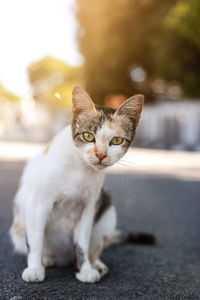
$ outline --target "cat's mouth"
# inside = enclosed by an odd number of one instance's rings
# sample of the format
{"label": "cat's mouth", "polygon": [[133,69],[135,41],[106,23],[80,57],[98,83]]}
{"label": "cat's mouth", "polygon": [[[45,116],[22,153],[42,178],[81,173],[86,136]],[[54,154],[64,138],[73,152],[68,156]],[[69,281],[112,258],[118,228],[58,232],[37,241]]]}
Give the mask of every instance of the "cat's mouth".
{"label": "cat's mouth", "polygon": [[97,170],[100,170],[108,167],[112,164],[111,163],[104,161],[100,160],[102,161],[99,160],[99,161],[88,159],[90,160],[87,160],[87,163],[93,168]]}
{"label": "cat's mouth", "polygon": [[91,164],[97,169],[103,169],[107,167],[109,167],[109,165],[108,164],[101,161],[100,161],[96,163]]}
{"label": "cat's mouth", "polygon": [[89,165],[96,170],[101,170],[107,167],[107,165],[101,162],[90,162]]}
{"label": "cat's mouth", "polygon": [[105,165],[100,161],[100,162],[93,164],[96,166],[100,168],[103,168],[107,166]]}

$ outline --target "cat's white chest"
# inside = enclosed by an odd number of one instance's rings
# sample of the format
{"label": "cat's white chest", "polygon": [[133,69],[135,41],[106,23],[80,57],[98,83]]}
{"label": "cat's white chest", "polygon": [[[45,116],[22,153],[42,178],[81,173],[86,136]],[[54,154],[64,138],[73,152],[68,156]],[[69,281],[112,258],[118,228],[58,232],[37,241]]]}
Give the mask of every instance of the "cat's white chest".
{"label": "cat's white chest", "polygon": [[76,169],[72,170],[72,169],[66,171],[62,180],[62,185],[60,191],[60,195],[67,200],[72,200],[72,199],[80,201],[81,200],[85,201],[93,195],[94,197],[98,193],[102,186],[103,182],[103,175],[101,174],[91,174],[81,169]]}
{"label": "cat's white chest", "polygon": [[67,172],[65,176],[65,180],[63,180],[63,182],[61,190],[61,194],[67,198],[75,198],[80,195],[85,196],[86,192],[87,194],[87,189],[89,188],[87,178],[82,172],[74,170],[75,171],[70,170],[72,171],[68,173]]}

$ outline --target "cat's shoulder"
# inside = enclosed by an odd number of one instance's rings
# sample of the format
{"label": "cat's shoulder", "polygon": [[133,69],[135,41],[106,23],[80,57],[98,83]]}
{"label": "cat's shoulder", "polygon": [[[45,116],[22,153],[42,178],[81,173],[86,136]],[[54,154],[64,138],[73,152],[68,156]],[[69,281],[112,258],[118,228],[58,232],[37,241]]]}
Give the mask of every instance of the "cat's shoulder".
{"label": "cat's shoulder", "polygon": [[64,156],[66,157],[65,153],[68,151],[71,146],[72,142],[71,131],[71,125],[69,125],[64,128],[57,134],[48,142],[47,142],[35,156],[27,162],[26,167],[25,165],[24,173],[26,173],[33,169],[44,167],[46,168],[47,166],[51,167],[54,163],[56,159],[57,163]]}
{"label": "cat's shoulder", "polygon": [[69,125],[64,128],[51,139],[42,149],[40,153],[46,156],[53,150],[55,151],[59,150],[65,150],[71,146],[72,146],[72,138],[71,129],[71,125]]}

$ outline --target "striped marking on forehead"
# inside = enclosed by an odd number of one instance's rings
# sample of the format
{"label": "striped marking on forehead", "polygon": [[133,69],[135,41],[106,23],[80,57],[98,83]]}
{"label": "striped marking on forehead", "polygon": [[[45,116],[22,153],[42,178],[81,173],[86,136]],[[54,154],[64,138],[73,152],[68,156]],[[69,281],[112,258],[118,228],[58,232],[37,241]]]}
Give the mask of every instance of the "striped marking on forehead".
{"label": "striped marking on forehead", "polygon": [[109,129],[111,129],[116,132],[117,135],[121,135],[125,133],[124,129],[119,125],[121,124],[118,124],[114,119],[111,121],[107,121],[106,124],[107,125]]}
{"label": "striped marking on forehead", "polygon": [[101,141],[102,143],[106,143],[107,140],[115,136],[123,135],[125,133],[123,129],[117,124],[113,122],[109,121],[105,121],[102,127],[97,131],[96,136],[97,140]]}
{"label": "striped marking on forehead", "polygon": [[106,119],[104,115],[100,112],[96,113],[98,114],[92,114],[84,113],[79,115],[76,121],[76,130],[79,129],[79,130],[88,131],[94,133],[95,133],[101,128],[104,123]]}

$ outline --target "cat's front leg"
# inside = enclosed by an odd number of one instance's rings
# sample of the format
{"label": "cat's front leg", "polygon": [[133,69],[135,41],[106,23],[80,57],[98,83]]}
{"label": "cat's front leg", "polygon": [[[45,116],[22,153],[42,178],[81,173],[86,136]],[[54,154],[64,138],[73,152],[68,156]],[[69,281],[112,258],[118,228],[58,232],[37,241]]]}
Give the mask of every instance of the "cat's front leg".
{"label": "cat's front leg", "polygon": [[78,271],[78,273],[76,273],[76,278],[81,281],[84,282],[94,283],[100,280],[101,276],[98,270],[93,267],[89,259],[89,248],[92,229],[95,209],[94,203],[90,203],[84,210],[82,214],[81,218],[78,224],[75,229],[74,239],[75,247],[75,252],[76,264]]}
{"label": "cat's front leg", "polygon": [[27,262],[28,264],[27,268],[25,268],[22,274],[23,280],[29,282],[39,282],[44,280],[45,276],[45,269],[42,263],[42,258],[43,244],[45,227],[49,212],[51,207],[50,203],[46,203],[44,196],[40,196],[36,198],[36,194],[34,198],[33,196],[27,203],[26,210],[26,227],[27,241],[29,249]]}

